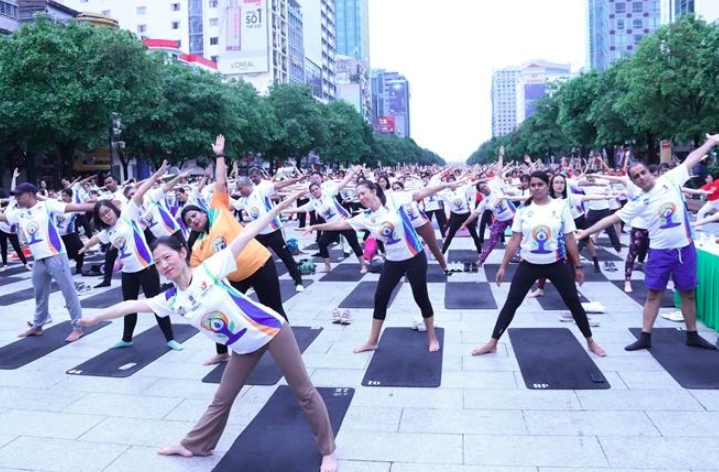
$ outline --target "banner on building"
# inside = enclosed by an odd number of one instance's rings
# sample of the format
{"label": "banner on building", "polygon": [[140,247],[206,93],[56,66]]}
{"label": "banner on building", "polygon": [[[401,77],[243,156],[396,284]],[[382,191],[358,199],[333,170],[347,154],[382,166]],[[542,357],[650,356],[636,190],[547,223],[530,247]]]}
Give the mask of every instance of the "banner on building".
{"label": "banner on building", "polygon": [[218,67],[222,74],[230,75],[267,72],[269,68],[268,27],[269,22],[267,6],[269,0],[221,0],[219,5],[220,17],[220,29],[219,42],[220,50]]}
{"label": "banner on building", "polygon": [[394,116],[382,116],[377,118],[375,127],[378,132],[384,134],[394,134],[396,130],[396,120]]}
{"label": "banner on building", "polygon": [[389,95],[388,112],[393,115],[407,114],[407,103],[408,99],[407,84],[405,81],[390,82],[388,87]]}
{"label": "banner on building", "polygon": [[536,113],[536,101],[542,97],[547,93],[547,88],[546,83],[526,83],[524,87],[525,115],[525,119],[530,117]]}

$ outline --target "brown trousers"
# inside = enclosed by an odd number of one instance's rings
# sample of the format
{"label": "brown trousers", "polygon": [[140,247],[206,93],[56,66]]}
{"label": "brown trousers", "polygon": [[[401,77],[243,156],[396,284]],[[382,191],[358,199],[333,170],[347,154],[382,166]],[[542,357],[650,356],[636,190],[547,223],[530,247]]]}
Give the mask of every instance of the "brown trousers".
{"label": "brown trousers", "polygon": [[267,345],[255,352],[243,355],[232,353],[212,402],[202,417],[182,441],[182,445],[196,455],[203,456],[209,455],[215,448],[226,425],[234,401],[265,350],[269,349],[270,354],[284,375],[288,385],[297,396],[299,403],[307,417],[318,444],[321,455],[328,455],[334,452],[336,446],[326,406],[321,396],[311,382],[301,357],[298,345],[289,324],[285,324],[278,334]]}

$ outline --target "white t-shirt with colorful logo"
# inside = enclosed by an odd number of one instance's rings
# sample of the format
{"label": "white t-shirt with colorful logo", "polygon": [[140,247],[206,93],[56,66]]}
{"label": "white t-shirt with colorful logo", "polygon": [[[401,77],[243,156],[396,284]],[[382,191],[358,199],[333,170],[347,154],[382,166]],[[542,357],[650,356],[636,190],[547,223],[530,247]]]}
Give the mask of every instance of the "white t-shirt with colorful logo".
{"label": "white t-shirt with colorful logo", "polygon": [[426,215],[421,209],[418,203],[414,200],[410,191],[399,191],[385,190],[386,206],[390,211],[397,212],[402,208],[408,219],[414,228],[417,228],[429,222],[429,220]]}
{"label": "white t-shirt with colorful logo", "polygon": [[[237,199],[231,199],[231,204],[235,210],[245,210],[250,220],[254,221],[260,218],[269,212],[274,206],[270,198],[276,193],[273,185],[261,185],[255,187],[250,195],[246,197],[241,197]],[[269,234],[281,228],[281,222],[278,215],[271,223],[260,232],[260,234]]]}
{"label": "white t-shirt with colorful logo", "polygon": [[682,197],[681,188],[690,177],[688,169],[683,163],[657,179],[654,186],[649,192],[641,192],[615,213],[625,222],[630,223],[637,217],[642,217],[649,233],[649,247],[655,249],[672,249],[683,248],[692,242],[693,236],[689,220],[689,216]]}
{"label": "white t-shirt with colorful logo", "polygon": [[310,207],[316,211],[318,216],[322,218],[327,222],[331,222],[343,220],[349,217],[349,213],[338,201],[335,197],[338,193],[337,186],[332,186],[327,190],[323,190],[320,198],[315,198],[310,195],[309,202]]}
{"label": "white t-shirt with colorful logo", "polygon": [[66,204],[53,200],[40,201],[32,207],[27,209],[17,207],[5,212],[9,223],[18,225],[20,238],[28,245],[34,259],[38,260],[59,254],[67,254],[59,231],[56,225],[56,218],[65,214]]}
{"label": "white t-shirt with colorful logo", "polygon": [[491,210],[495,219],[502,222],[511,220],[516,213],[516,206],[511,200],[499,198],[502,197],[496,191],[492,191],[489,195],[484,197],[477,208],[472,212],[481,215],[486,209]]}
{"label": "white t-shirt with colorful logo", "polygon": [[120,216],[114,226],[104,229],[98,233],[99,240],[105,244],[110,243],[118,249],[118,257],[123,264],[122,271],[126,273],[135,273],[145,269],[154,264],[149,247],[145,239],[144,234],[137,222],[140,218],[140,209],[134,201],[130,200],[128,204],[122,210]]}
{"label": "white t-shirt with colorful logo", "polygon": [[523,260],[533,264],[549,264],[566,259],[566,250],[564,240],[565,234],[576,230],[569,206],[564,199],[550,199],[549,203],[544,205],[538,205],[533,202],[528,206],[524,206],[517,211],[512,227],[512,233],[522,233],[522,238],[520,246],[520,255]]}
{"label": "white t-shirt with colorful logo", "polygon": [[143,207],[144,211],[143,219],[148,229],[157,237],[170,236],[181,230],[179,223],[172,215],[166,203],[166,195],[163,187],[151,190],[145,194]]}
{"label": "white t-shirt with colorful logo", "polygon": [[165,317],[174,314],[186,318],[191,325],[197,328],[215,343],[226,345],[237,354],[246,354],[254,352],[263,347],[277,335],[285,323],[284,319],[272,309],[250,299],[232,287],[224,277],[237,269],[236,262],[229,249],[224,249],[213,255],[193,270],[192,280],[188,288],[183,291],[175,287],[146,301],[157,316]]}
{"label": "white t-shirt with colorful logo", "polygon": [[407,212],[407,207],[403,206],[397,211],[392,211],[384,206],[380,206],[377,211],[367,210],[355,216],[347,221],[355,231],[364,230],[370,231],[373,236],[384,243],[387,261],[401,261],[409,259],[415,256],[423,250],[421,242],[414,228],[411,218]]}
{"label": "white t-shirt with colorful logo", "polygon": [[56,224],[59,234],[62,236],[75,232],[76,230],[75,222],[77,215],[75,212],[61,214],[56,216]]}

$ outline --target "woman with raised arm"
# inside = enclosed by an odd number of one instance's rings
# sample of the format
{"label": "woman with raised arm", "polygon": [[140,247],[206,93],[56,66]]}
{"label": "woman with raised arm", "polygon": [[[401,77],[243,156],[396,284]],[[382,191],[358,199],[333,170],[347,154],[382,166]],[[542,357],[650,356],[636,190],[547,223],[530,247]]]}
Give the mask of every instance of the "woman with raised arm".
{"label": "woman with raised arm", "polygon": [[264,352],[268,350],[295,394],[308,419],[317,441],[322,459],[321,472],[335,472],[337,468],[333,433],[325,404],[309,377],[290,326],[280,314],[268,307],[252,300],[231,286],[226,279],[227,275],[237,270],[237,258],[258,233],[302,194],[298,193],[278,204],[257,220],[244,228],[229,244],[194,268],[189,267],[186,247],[177,238],[161,237],[153,243],[153,256],[161,273],[173,282],[174,287],[162,294],[148,299],[122,302],[95,316],[85,318],[82,325],[87,326],[134,312],[154,312],[163,317],[174,315],[182,316],[214,342],[228,346],[232,353],[213,400],[200,420],[179,444],[161,449],[157,453],[164,455],[207,456],[215,449],[224,429],[235,399]]}
{"label": "woman with raised arm", "polygon": [[507,245],[504,257],[496,276],[496,282],[498,286],[502,283],[507,266],[519,246],[521,250],[521,261],[512,280],[506,301],[499,314],[490,340],[484,345],[472,351],[472,355],[479,355],[495,352],[499,339],[509,326],[517,310],[535,281],[541,277],[546,277],[552,282],[570,311],[581,332],[586,339],[588,350],[599,356],[604,356],[605,352],[593,339],[586,313],[581,304],[575,285],[575,281],[581,285],[584,279],[582,267],[577,265],[574,279],[565,261],[568,252],[574,261],[579,261],[577,245],[574,235],[575,227],[568,205],[560,200],[554,200],[549,197],[549,176],[541,171],[535,171],[530,175],[529,188],[532,195],[525,205],[517,211],[512,227],[512,236]]}
{"label": "woman with raised arm", "polygon": [[[144,233],[139,226],[144,195],[165,172],[167,168],[167,161],[133,193],[121,212],[111,200],[101,200],[96,203],[93,210],[94,225],[101,231],[86,242],[79,251],[80,255],[99,242],[110,244],[118,250],[118,256],[122,264],[122,283],[123,300],[137,300],[141,288],[146,298],[151,298],[160,293],[160,283],[158,271],[150,254],[150,248],[146,241]],[[128,312],[125,317],[122,339],[113,345],[110,349],[128,348],[133,345],[133,336],[137,321],[137,312]],[[183,350],[183,346],[175,340],[169,318],[155,317],[166,339],[168,347],[174,350]]]}

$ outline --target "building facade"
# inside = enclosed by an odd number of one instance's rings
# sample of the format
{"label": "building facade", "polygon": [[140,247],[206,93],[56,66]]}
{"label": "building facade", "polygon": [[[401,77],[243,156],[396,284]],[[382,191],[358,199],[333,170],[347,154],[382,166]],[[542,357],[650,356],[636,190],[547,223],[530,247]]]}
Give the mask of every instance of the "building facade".
{"label": "building facade", "polygon": [[303,18],[301,6],[297,0],[289,0],[288,5],[288,33],[289,55],[289,82],[296,84],[305,84],[305,74],[304,69],[305,57],[303,31]]}
{"label": "building facade", "polygon": [[536,102],[548,93],[550,83],[559,80],[571,78],[571,65],[554,63],[540,60],[536,60],[525,64],[521,67],[518,77],[516,93],[516,115],[518,124],[530,117],[536,112]]}
{"label": "building facade", "polygon": [[407,138],[411,136],[410,115],[410,86],[408,80],[399,73],[387,71],[383,69],[373,69],[370,74],[371,80],[372,106],[373,125],[376,131],[382,133],[392,133]]}
{"label": "building facade", "polygon": [[19,25],[19,8],[16,0],[0,0],[0,34],[8,34],[16,30]]}
{"label": "building facade", "polygon": [[360,105],[360,112],[370,122],[372,115],[371,111],[372,101],[369,74],[371,65],[370,60],[369,37],[369,0],[336,0],[335,9],[335,14],[337,45],[337,55],[352,58],[356,61],[349,66],[355,71],[351,75],[356,80],[348,84],[345,78],[339,76],[345,72],[340,72],[340,68],[344,69],[344,65],[340,66],[338,58],[336,65],[338,98],[346,99],[350,96],[354,99],[355,93],[359,91],[360,95],[356,100]]}
{"label": "building facade", "polygon": [[336,71],[336,87],[337,93],[336,98],[351,103],[367,122],[371,122],[372,118],[371,111],[371,97],[370,84],[368,79],[369,74],[364,65],[363,61],[353,57],[338,54],[335,61]]}
{"label": "building facade", "polygon": [[661,0],[588,0],[588,9],[589,23],[587,44],[590,67],[594,69],[605,70],[613,61],[630,56],[644,37],[657,29],[661,24],[662,17]]}
{"label": "building facade", "polygon": [[493,71],[492,82],[492,136],[495,137],[506,135],[517,127],[518,123],[517,118],[517,86],[519,79],[520,68],[507,68]]}
{"label": "building facade", "polygon": [[335,68],[336,44],[335,13],[335,0],[300,0],[303,8],[303,23],[305,55],[311,61],[319,65],[321,69],[322,94],[320,98],[324,103],[335,99],[336,95]]}
{"label": "building facade", "polygon": [[709,22],[714,22],[719,21],[719,1],[715,0],[662,0],[661,5],[661,20],[662,24],[668,24],[687,14],[693,14]]}

